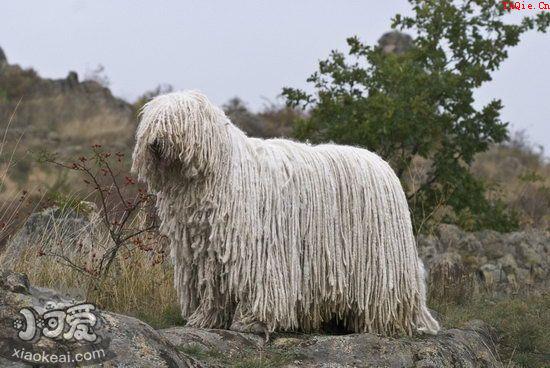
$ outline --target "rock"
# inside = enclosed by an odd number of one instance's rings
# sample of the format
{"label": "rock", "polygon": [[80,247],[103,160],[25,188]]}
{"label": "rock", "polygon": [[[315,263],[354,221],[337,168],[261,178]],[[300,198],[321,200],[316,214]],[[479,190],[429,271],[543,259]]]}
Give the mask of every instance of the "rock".
{"label": "rock", "polygon": [[81,207],[89,209],[78,213],[71,209],[62,209],[56,206],[48,208],[40,212],[35,213],[30,216],[22,227],[7,244],[0,258],[0,269],[14,269],[21,258],[28,252],[32,253],[31,257],[36,257],[38,252],[42,251],[48,254],[60,254],[70,258],[77,257],[81,260],[84,253],[89,254],[92,248],[92,238],[95,232],[94,223],[95,209],[86,202]]}
{"label": "rock", "polygon": [[384,34],[378,41],[378,45],[386,55],[392,53],[400,55],[411,49],[413,46],[413,40],[411,36],[405,33],[397,31],[392,31]]}
{"label": "rock", "polygon": [[465,236],[465,232],[457,226],[449,224],[442,224],[438,226],[437,231],[439,241],[442,246],[442,249],[457,248],[461,244],[462,240]]}
{"label": "rock", "polygon": [[498,265],[488,263],[481,266],[479,272],[480,277],[481,275],[481,280],[488,290],[494,287],[504,279],[501,267]]}
{"label": "rock", "polygon": [[524,265],[540,265],[544,263],[542,259],[540,258],[539,253],[532,245],[533,244],[523,241],[519,243],[518,248],[519,258],[520,256],[522,260]]}
{"label": "rock", "polygon": [[7,58],[2,48],[0,46],[0,66],[4,64],[7,64]]}
{"label": "rock", "polygon": [[441,224],[437,229],[438,236],[437,239],[439,240],[437,248],[441,251],[453,251],[478,252],[482,247],[481,242],[476,238],[475,234],[465,232],[457,226],[448,224]]}
{"label": "rock", "polygon": [[243,350],[258,349],[262,346],[264,339],[256,334],[235,332],[230,330],[211,330],[188,327],[183,328],[179,327],[174,327],[158,331],[176,346],[182,348],[197,348],[202,351],[216,351],[225,355],[234,356]]}
{"label": "rock", "polygon": [[445,330],[436,336],[392,338],[369,334],[331,335],[309,335],[275,334],[272,341],[267,345],[255,335],[222,330],[200,330],[183,327],[160,330],[161,334],[170,340],[183,351],[193,354],[207,364],[223,366],[230,362],[236,366],[259,366],[261,356],[264,366],[276,365],[282,367],[429,367],[501,367],[500,362],[496,359],[494,331],[481,321],[472,321],[462,329]]}
{"label": "rock", "polygon": [[6,273],[5,276],[3,274],[1,281],[2,282],[1,286],[7,290],[12,292],[24,294],[29,294],[29,290],[30,286],[29,281],[26,275],[21,273]]}
{"label": "rock", "polygon": [[[28,282],[25,277],[20,274],[4,273],[0,280],[0,367],[24,367],[28,366],[12,356],[15,349],[24,349],[28,352],[37,352],[49,354],[57,353],[66,355],[69,351],[72,357],[76,357],[76,353],[97,352],[101,349],[105,354],[94,363],[101,362],[103,367],[203,367],[204,365],[182,352],[178,351],[170,341],[146,324],[134,318],[104,311],[97,310],[93,312],[97,319],[94,329],[97,339],[93,344],[73,339],[67,339],[61,336],[54,339],[37,334],[33,340],[27,341],[20,339],[15,325],[16,321],[21,320],[23,316],[20,312],[23,308],[30,308],[40,315],[53,309],[61,310],[81,303],[73,300],[68,300],[58,293],[52,290],[28,286]],[[64,365],[70,367],[78,366],[74,363]],[[48,326],[50,320],[45,320]],[[21,290],[17,285],[23,286]]]}
{"label": "rock", "polygon": [[458,245],[458,250],[460,250],[468,254],[477,254],[477,253],[482,251],[483,248],[483,244],[476,238],[475,234],[470,233],[466,233],[464,237],[462,238],[460,243]]}
{"label": "rock", "polygon": [[509,253],[497,260],[497,264],[499,265],[502,272],[506,278],[506,281],[509,291],[513,292],[518,291],[519,284],[518,283],[518,277],[522,277],[525,283],[528,281],[524,279],[524,275],[519,269],[515,258]]}
{"label": "rock", "polygon": [[69,84],[74,86],[78,85],[79,82],[78,75],[75,71],[70,71],[66,79]]}
{"label": "rock", "polygon": [[439,244],[438,238],[432,235],[424,236],[426,235],[419,235],[417,238],[418,249],[419,255],[425,262],[430,263],[434,257],[443,250],[437,248],[440,246]]}
{"label": "rock", "polygon": [[[429,277],[430,283],[441,283],[443,277],[446,283],[451,283],[452,279],[445,279],[449,275],[442,275],[440,268],[445,266],[441,263],[444,258],[457,260],[457,254],[461,257],[461,261],[470,277],[476,284],[473,290],[488,290],[502,292],[515,292],[522,287],[536,287],[544,289],[549,286],[550,274],[550,233],[546,231],[534,230],[504,234],[488,230],[472,233],[468,233],[453,225],[444,224],[439,226],[435,235],[420,235],[417,242],[419,255],[424,261],[429,273],[437,273]],[[429,285],[429,290],[437,290],[442,285]],[[446,253],[456,254],[450,258]]]}
{"label": "rock", "polygon": [[514,257],[510,254],[506,254],[497,261],[501,268],[507,275],[512,274],[517,274],[518,272],[518,266]]}

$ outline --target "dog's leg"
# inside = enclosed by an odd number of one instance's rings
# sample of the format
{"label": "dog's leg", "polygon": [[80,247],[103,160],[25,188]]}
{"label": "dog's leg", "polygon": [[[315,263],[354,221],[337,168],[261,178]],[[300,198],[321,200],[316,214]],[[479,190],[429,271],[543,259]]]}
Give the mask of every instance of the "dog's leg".
{"label": "dog's leg", "polygon": [[198,307],[187,320],[186,326],[200,328],[223,329],[227,329],[231,323],[232,317],[232,310],[235,308],[222,304],[214,304],[211,300],[210,302],[202,300]]}
{"label": "dog's leg", "polygon": [[270,339],[270,334],[269,329],[266,323],[260,321],[251,313],[249,309],[243,306],[243,303],[239,303],[234,314],[232,322],[229,328],[230,330],[243,333],[250,333],[258,335],[264,335],[266,344]]}
{"label": "dog's leg", "polygon": [[210,279],[211,283],[206,284],[198,297],[200,301],[197,307],[187,320],[187,326],[201,328],[226,329],[230,326],[235,308],[234,304],[231,300],[230,296],[219,292],[220,288],[215,278]]}

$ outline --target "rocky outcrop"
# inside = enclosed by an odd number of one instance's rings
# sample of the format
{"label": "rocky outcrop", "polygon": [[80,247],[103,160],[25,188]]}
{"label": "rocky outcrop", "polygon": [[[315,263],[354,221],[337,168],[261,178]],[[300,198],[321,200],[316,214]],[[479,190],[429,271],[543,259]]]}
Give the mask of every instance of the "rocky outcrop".
{"label": "rocky outcrop", "polygon": [[441,294],[443,299],[448,299],[448,292],[461,293],[465,296],[471,296],[477,291],[515,292],[520,289],[533,288],[548,288],[550,278],[550,235],[547,231],[536,230],[508,233],[500,233],[488,230],[473,233],[466,232],[455,226],[443,224],[439,226],[435,234],[427,236],[422,235],[418,237],[418,245],[419,253],[430,272],[430,294],[434,296]]}
{"label": "rocky outcrop", "polygon": [[7,63],[7,59],[4,52],[2,48],[0,46],[0,65],[2,65],[6,63]]}
{"label": "rocky outcrop", "polygon": [[273,341],[267,345],[261,339],[254,335],[222,330],[202,330],[184,327],[161,330],[161,334],[166,337],[181,350],[201,358],[203,362],[216,366],[266,366],[289,367],[329,367],[333,368],[350,367],[500,367],[494,348],[494,336],[490,328],[481,321],[472,321],[462,329],[445,330],[436,336],[409,338],[389,338],[371,334],[329,335],[296,335],[282,334],[275,336]]}
{"label": "rocky outcrop", "polygon": [[[437,336],[391,338],[370,334],[328,335],[275,334],[267,344],[261,336],[224,330],[206,330],[183,327],[177,327],[156,331],[146,324],[134,318],[96,309],[92,311],[96,322],[87,324],[92,330],[81,330],[82,335],[93,333],[97,337],[92,343],[69,336],[46,337],[45,333],[56,327],[45,315],[49,311],[60,311],[69,315],[70,308],[77,306],[82,307],[81,302],[71,300],[52,290],[30,286],[26,277],[22,274],[5,272],[0,278],[0,367],[25,367],[27,363],[19,359],[21,351],[44,355],[50,359],[55,354],[73,357],[78,353],[82,354],[103,351],[103,355],[87,355],[95,358],[85,364],[100,364],[104,367],[240,367],[244,366],[299,367],[443,367],[451,366],[470,367],[500,367],[494,348],[495,336],[491,329],[481,321],[474,321],[459,329],[442,330]],[[19,334],[25,336],[31,323],[22,312],[24,308],[35,310],[36,325],[42,328],[31,340],[23,340]],[[80,315],[81,323],[93,320]],[[73,362],[63,365],[69,367],[78,365]],[[66,319],[68,325],[63,331],[69,331],[70,321]],[[40,326],[40,316],[45,317]],[[15,357],[14,349],[20,352]]]}
{"label": "rocky outcrop", "polygon": [[384,54],[395,54],[399,55],[403,54],[409,50],[413,47],[413,38],[409,35],[405,33],[396,31],[384,33],[378,41],[378,45],[381,49]]}
{"label": "rocky outcrop", "polygon": [[[74,338],[69,339],[62,335],[51,339],[38,332],[33,340],[25,341],[18,334],[29,326],[28,319],[22,317],[21,310],[26,309],[36,311],[36,326],[39,322],[38,316],[49,311],[66,311],[71,307],[81,303],[69,299],[52,290],[32,287],[24,275],[15,273],[4,273],[0,279],[0,367],[21,367],[32,366],[25,363],[31,360],[36,366],[51,363],[52,356],[57,356],[57,362],[63,356],[78,359],[77,354],[82,354],[81,359],[90,356],[95,359],[86,361],[84,365],[101,363],[103,367],[202,367],[200,363],[177,349],[163,336],[146,324],[134,318],[104,311],[94,310],[97,319],[93,326],[93,332],[97,339],[92,343]],[[46,328],[58,320],[53,317],[44,321]],[[29,359],[17,359],[25,355],[20,352],[30,352]],[[71,367],[82,365],[72,362],[60,366]],[[44,355],[50,362],[42,361]]]}
{"label": "rocky outcrop", "polygon": [[80,81],[76,72],[70,71],[65,79],[52,79],[42,78],[33,69],[25,69],[17,65],[8,63],[5,57],[0,55],[0,121],[7,122],[12,119],[7,136],[16,139],[22,136],[20,144],[28,149],[47,148],[53,151],[58,151],[63,147],[63,153],[74,153],[93,144],[107,144],[115,149],[127,149],[131,145],[135,123],[133,106],[119,98],[114,97],[108,88],[93,80]]}

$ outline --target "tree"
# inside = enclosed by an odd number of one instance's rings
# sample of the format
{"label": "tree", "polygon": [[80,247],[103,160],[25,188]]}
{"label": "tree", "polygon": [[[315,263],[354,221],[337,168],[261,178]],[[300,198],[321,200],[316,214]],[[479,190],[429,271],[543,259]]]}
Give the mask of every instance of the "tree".
{"label": "tree", "polygon": [[[343,144],[365,147],[376,152],[390,162],[405,186],[417,230],[442,204],[453,209],[453,217],[446,218],[470,229],[489,228],[506,231],[516,226],[513,216],[498,202],[489,202],[484,195],[484,184],[470,174],[469,167],[477,153],[487,150],[490,145],[507,140],[507,124],[500,119],[501,101],[497,99],[480,108],[475,107],[473,94],[482,84],[491,80],[491,72],[495,71],[508,56],[507,50],[518,44],[521,35],[532,28],[545,33],[550,22],[550,13],[542,12],[534,17],[526,17],[518,24],[508,24],[503,19],[506,12],[502,4],[495,0],[458,1],[446,0],[409,0],[413,8],[413,15],[408,17],[396,15],[391,28],[413,32],[416,36],[409,49],[392,52],[390,47],[365,45],[356,36],[348,39],[349,57],[338,51],[333,51],[327,59],[320,62],[318,70],[307,79],[314,87],[314,93],[310,94],[298,89],[284,88],[283,93],[289,106],[309,109],[308,115],[295,123],[296,138],[306,139],[315,143],[330,141]],[[427,159],[430,164],[426,177],[417,186],[406,179],[415,156]]]}
{"label": "tree", "polygon": [[265,137],[265,125],[260,117],[249,110],[244,102],[239,97],[235,97],[230,99],[227,103],[223,105],[223,110],[230,119],[248,134],[253,137]]}

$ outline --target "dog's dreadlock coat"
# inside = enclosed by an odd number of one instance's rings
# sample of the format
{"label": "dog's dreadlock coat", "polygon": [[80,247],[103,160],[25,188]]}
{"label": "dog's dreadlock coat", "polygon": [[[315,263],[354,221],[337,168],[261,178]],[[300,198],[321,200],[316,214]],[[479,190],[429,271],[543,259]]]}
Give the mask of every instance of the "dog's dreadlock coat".
{"label": "dog's dreadlock coat", "polygon": [[422,332],[435,334],[440,328],[426,307],[426,291],[423,266],[417,254],[406,197],[398,179],[388,164],[375,154],[364,149],[330,144],[313,146],[282,139],[265,140],[248,137],[203,95],[195,91],[184,91],[156,97],[143,108],[133,155],[133,169],[157,196],[158,213],[161,220],[160,231],[170,239],[171,255],[175,270],[175,284],[179,297],[183,316],[191,326],[210,328],[229,328],[237,309],[241,317],[261,323],[270,331],[297,330],[305,332],[319,330],[327,321],[336,321],[349,331],[387,334]]}

